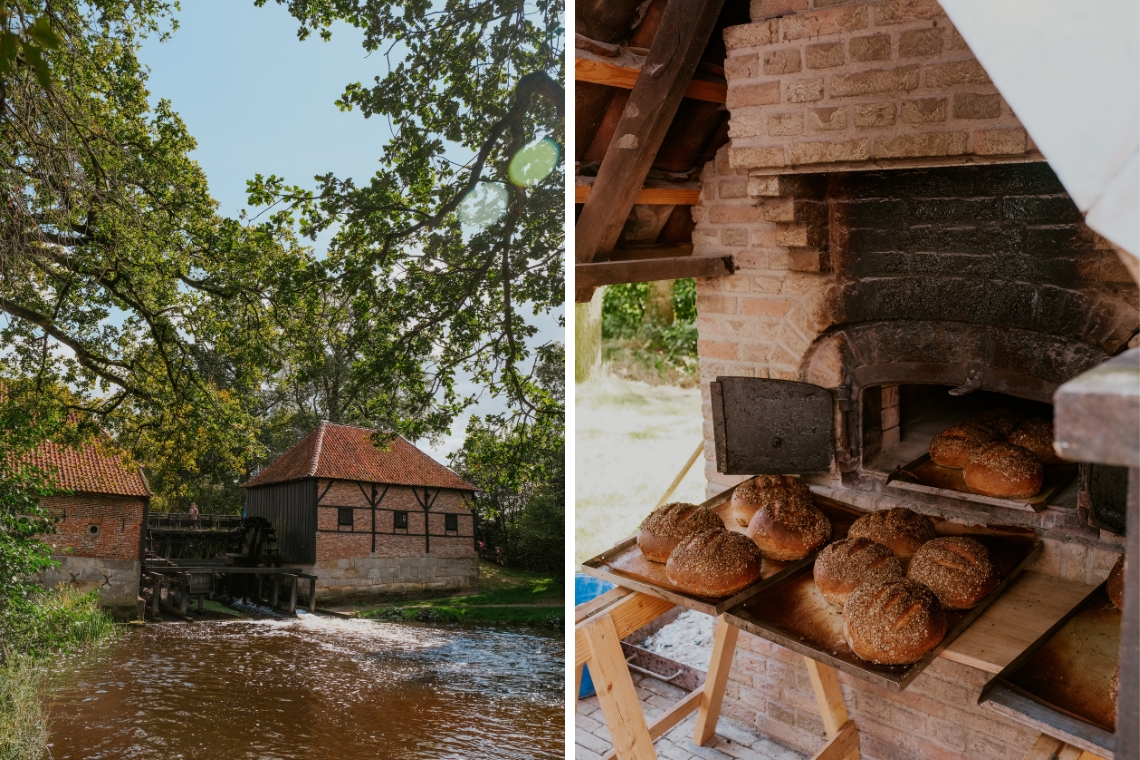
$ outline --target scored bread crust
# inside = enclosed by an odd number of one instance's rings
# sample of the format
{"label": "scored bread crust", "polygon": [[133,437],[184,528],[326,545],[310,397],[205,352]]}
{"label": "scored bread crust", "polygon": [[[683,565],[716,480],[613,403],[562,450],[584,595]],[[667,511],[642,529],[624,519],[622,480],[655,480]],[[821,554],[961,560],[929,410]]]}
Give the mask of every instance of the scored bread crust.
{"label": "scored bread crust", "polygon": [[935,593],[922,584],[905,579],[864,583],[850,593],[844,606],[844,633],[849,645],[857,656],[872,663],[887,665],[904,665],[916,662],[938,645],[947,633],[947,621],[945,612]]}
{"label": "scored bread crust", "polygon": [[979,450],[972,456],[964,469],[964,479],[967,486],[974,493],[986,496],[1006,498],[1028,498],[1037,494],[1041,489],[1044,479],[1044,470],[1041,462],[1030,450],[1005,442],[991,444]]}
{"label": "scored bread crust", "polygon": [[816,585],[824,599],[831,604],[842,607],[851,591],[864,583],[905,578],[905,572],[901,563],[888,548],[869,539],[849,537],[829,545],[822,550],[815,561],[813,572]]}
{"label": "scored bread crust", "polygon": [[1123,611],[1124,595],[1124,571],[1125,555],[1121,555],[1112,568],[1106,582],[1106,590],[1110,600],[1117,608]]}
{"label": "scored bread crust", "polygon": [[702,531],[682,540],[672,552],[666,564],[666,574],[670,581],[686,592],[708,598],[717,598],[729,596],[747,587],[760,578],[762,561],[761,553],[754,543],[741,533],[722,528]]}
{"label": "scored bread crust", "polygon": [[1053,447],[1054,435],[1054,427],[1052,423],[1040,418],[1033,418],[1023,422],[1014,430],[1010,433],[1007,440],[1011,444],[1019,446],[1030,451],[1045,465],[1053,465],[1065,463],[1064,459],[1057,455]]}
{"label": "scored bread crust", "polygon": [[965,467],[970,457],[982,447],[1000,440],[1001,434],[989,426],[973,421],[967,421],[950,427],[937,434],[931,441],[929,452],[931,460],[938,465],[955,469],[961,469]]}
{"label": "scored bread crust", "polygon": [[849,529],[848,537],[867,538],[888,547],[905,565],[921,545],[935,537],[934,525],[929,518],[906,508],[898,507],[869,513],[858,518]]}
{"label": "scored bread crust", "polygon": [[801,479],[792,476],[778,475],[761,475],[744,482],[735,488],[730,502],[728,524],[744,528],[748,526],[756,512],[765,505],[788,502],[813,503],[810,489]]}
{"label": "scored bread crust", "polygon": [[925,585],[931,589],[945,608],[959,610],[972,608],[993,591],[1000,580],[998,570],[991,560],[988,549],[982,543],[967,537],[953,536],[934,539],[923,544],[913,557],[907,573],[907,578]]}
{"label": "scored bread crust", "polygon": [[725,528],[718,514],[705,506],[675,502],[663,505],[655,510],[642,522],[637,538],[638,547],[649,560],[664,564],[673,550],[682,539],[703,530]]}
{"label": "scored bread crust", "polygon": [[1008,408],[995,408],[981,413],[972,418],[971,422],[983,425],[996,431],[1000,436],[1005,437],[1010,435],[1026,418],[1024,414]]}
{"label": "scored bread crust", "polygon": [[824,546],[831,537],[832,527],[829,518],[812,503],[794,499],[765,504],[754,514],[744,534],[754,541],[765,558],[780,561],[794,561],[804,558]]}

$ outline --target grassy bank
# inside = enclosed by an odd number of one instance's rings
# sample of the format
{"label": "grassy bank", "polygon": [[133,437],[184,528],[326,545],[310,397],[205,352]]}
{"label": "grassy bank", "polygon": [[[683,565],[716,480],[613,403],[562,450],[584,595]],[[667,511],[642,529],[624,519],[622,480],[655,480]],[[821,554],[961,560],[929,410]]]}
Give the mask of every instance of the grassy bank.
{"label": "grassy bank", "polygon": [[97,607],[98,592],[82,594],[62,585],[56,589],[37,596],[33,607],[21,618],[18,637],[4,642],[0,657],[0,760],[40,760],[44,755],[48,736],[44,700],[47,687],[46,667],[53,656],[66,652],[76,652],[114,640],[118,634],[111,618]]}
{"label": "grassy bank", "polygon": [[564,587],[559,578],[549,575],[505,568],[481,561],[479,593],[370,608],[357,608],[357,616],[397,622],[462,623],[488,623],[514,625],[533,625],[560,629],[564,620]]}

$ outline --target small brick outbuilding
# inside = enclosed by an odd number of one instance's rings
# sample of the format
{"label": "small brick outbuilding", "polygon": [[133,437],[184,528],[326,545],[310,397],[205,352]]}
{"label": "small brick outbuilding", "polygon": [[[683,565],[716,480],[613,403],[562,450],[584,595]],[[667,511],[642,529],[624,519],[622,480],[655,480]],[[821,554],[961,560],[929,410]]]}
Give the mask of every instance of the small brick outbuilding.
{"label": "small brick outbuilding", "polygon": [[246,483],[246,515],[264,517],[273,524],[280,546],[283,564],[317,575],[322,602],[353,596],[357,597],[473,587],[477,584],[478,566],[474,532],[474,516],[467,506],[476,488],[405,440],[396,436],[383,449],[373,445],[373,430],[324,422]]}
{"label": "small brick outbuilding", "polygon": [[102,604],[116,619],[130,619],[136,616],[140,567],[143,554],[143,527],[149,505],[150,491],[140,469],[127,466],[109,442],[99,442],[75,448],[45,442],[27,461],[47,473],[55,490],[70,492],[43,498],[40,503],[56,521],[57,532],[43,537],[59,566],[43,572],[42,583],[50,588],[63,581],[83,590],[99,588]]}

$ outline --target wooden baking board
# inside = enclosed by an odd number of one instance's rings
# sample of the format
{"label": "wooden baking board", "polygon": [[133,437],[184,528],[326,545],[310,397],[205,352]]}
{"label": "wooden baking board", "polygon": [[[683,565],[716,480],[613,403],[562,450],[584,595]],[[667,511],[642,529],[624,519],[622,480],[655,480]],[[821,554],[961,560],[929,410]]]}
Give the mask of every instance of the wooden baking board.
{"label": "wooden baking board", "polygon": [[1034,539],[1032,529],[1000,526],[967,526],[935,520],[936,531],[941,535],[964,535],[980,541],[990,549],[991,557],[998,566],[1001,579],[996,589],[971,610],[947,610],[948,632],[938,646],[915,664],[895,666],[877,665],[859,658],[848,645],[844,636],[842,610],[825,601],[814,582],[812,565],[805,566],[728,611],[725,615],[729,621],[741,628],[801,654],[896,692],[900,692],[992,603],[1041,550],[1041,542]]}
{"label": "wooden baking board", "polygon": [[887,485],[896,488],[928,493],[990,505],[1022,510],[1039,512],[1046,508],[1049,498],[1061,490],[1077,473],[1078,465],[1074,463],[1048,466],[1044,467],[1044,482],[1038,494],[1028,499],[1010,499],[985,496],[973,493],[966,484],[963,470],[940,466],[934,463],[928,453],[901,467],[888,477]]}
{"label": "wooden baking board", "polygon": [[1118,662],[1122,613],[1109,602],[1103,583],[1086,597],[983,688],[979,703],[1028,726],[1107,758],[1112,756],[1114,745],[1115,709],[1109,696],[1109,682]]}
{"label": "wooden baking board", "polygon": [[[652,562],[645,558],[636,544],[636,537],[630,537],[610,549],[583,563],[581,568],[584,573],[606,580],[620,586],[663,598],[683,606],[717,616],[767,587],[805,567],[810,567],[814,561],[814,554],[795,562],[778,562],[765,559],[762,564],[761,579],[733,596],[720,598],[700,597],[683,591],[668,579],[664,564]],[[817,494],[813,494],[815,503],[832,521],[832,541],[845,537],[851,524],[863,513],[851,506]],[[727,516],[733,488],[703,503],[719,513],[731,531],[743,532],[736,526],[728,526]]]}

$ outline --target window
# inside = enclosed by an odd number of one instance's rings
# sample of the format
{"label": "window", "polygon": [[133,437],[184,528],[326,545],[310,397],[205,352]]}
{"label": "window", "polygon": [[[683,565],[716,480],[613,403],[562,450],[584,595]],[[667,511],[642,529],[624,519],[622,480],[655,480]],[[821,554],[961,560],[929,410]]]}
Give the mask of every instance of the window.
{"label": "window", "polygon": [[353,526],[353,508],[349,507],[345,508],[338,508],[338,528],[346,526],[351,529]]}
{"label": "window", "polygon": [[458,532],[458,514],[445,514],[445,532]]}
{"label": "window", "polygon": [[402,529],[406,531],[408,528],[408,512],[404,511],[396,511],[394,514],[394,528],[398,530]]}

